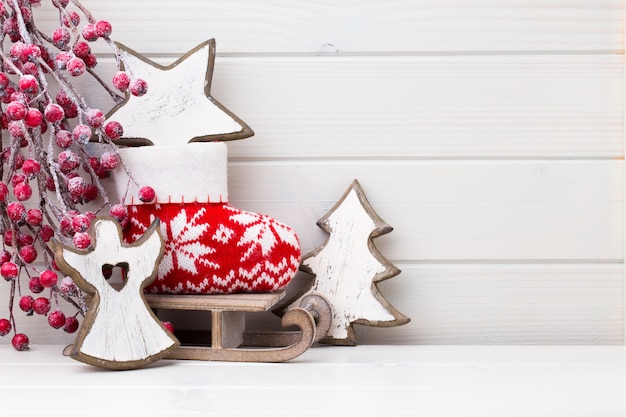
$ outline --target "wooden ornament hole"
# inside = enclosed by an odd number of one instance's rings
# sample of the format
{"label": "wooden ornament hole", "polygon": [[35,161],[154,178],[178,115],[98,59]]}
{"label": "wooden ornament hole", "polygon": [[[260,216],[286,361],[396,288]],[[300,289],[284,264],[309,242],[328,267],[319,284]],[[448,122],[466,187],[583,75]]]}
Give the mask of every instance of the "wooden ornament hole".
{"label": "wooden ornament hole", "polygon": [[121,291],[127,281],[126,278],[129,268],[128,263],[125,262],[114,265],[110,264],[106,264],[102,265],[102,273],[107,283],[117,291]]}

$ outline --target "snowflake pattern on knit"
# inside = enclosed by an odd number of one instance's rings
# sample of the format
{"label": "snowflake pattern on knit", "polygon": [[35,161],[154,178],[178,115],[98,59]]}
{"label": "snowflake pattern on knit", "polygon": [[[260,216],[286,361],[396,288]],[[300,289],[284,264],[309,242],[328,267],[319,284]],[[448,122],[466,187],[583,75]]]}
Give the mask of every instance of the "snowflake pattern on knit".
{"label": "snowflake pattern on knit", "polygon": [[164,276],[174,271],[175,265],[182,270],[194,274],[198,274],[199,265],[206,262],[206,255],[214,253],[215,249],[204,244],[200,241],[200,237],[205,233],[210,225],[198,222],[206,210],[202,209],[189,219],[185,209],[182,209],[169,223],[161,222],[161,232],[166,244],[163,258],[159,266],[159,275]]}
{"label": "snowflake pattern on knit", "polygon": [[228,206],[226,208],[236,213],[230,216],[230,220],[245,227],[245,231],[238,241],[237,246],[250,248],[242,256],[241,261],[243,262],[253,256],[253,251],[261,249],[262,256],[267,256],[278,243],[278,241],[286,242],[295,247],[299,245],[296,237],[291,228],[281,223],[276,222],[274,219],[266,215],[241,211]]}
{"label": "snowflake pattern on knit", "polygon": [[130,206],[130,226],[124,231],[126,240],[132,242],[142,235],[156,217],[160,218],[161,230],[165,243],[165,254],[160,264],[157,279],[145,291],[155,293],[194,294],[207,294],[274,291],[286,286],[297,272],[300,261],[300,246],[295,230],[269,216],[240,210],[225,203],[170,203],[164,204]]}

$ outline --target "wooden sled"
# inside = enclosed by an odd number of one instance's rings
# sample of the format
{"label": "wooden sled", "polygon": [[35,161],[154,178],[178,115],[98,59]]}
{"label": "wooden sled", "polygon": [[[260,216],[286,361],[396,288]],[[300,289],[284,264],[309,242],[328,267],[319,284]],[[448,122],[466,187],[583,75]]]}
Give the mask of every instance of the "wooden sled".
{"label": "wooden sled", "polygon": [[245,331],[245,313],[269,311],[287,294],[283,291],[270,293],[213,295],[180,295],[146,294],[145,299],[151,308],[156,309],[206,311],[211,311],[211,324],[210,345],[191,346],[183,344],[172,351],[166,358],[172,359],[245,362],[283,362],[296,358],[310,348],[312,344],[326,335],[330,327],[331,313],[329,304],[322,296],[314,295],[307,296],[298,307],[287,310],[283,316],[281,323],[283,327],[297,326],[299,331],[252,333]]}

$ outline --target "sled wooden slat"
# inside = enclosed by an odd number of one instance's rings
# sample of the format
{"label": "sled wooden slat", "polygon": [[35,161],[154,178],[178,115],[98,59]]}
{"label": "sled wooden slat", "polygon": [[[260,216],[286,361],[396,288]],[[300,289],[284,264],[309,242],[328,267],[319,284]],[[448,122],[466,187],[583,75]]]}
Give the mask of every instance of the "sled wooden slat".
{"label": "sled wooden slat", "polygon": [[146,294],[145,299],[152,308],[179,310],[214,311],[264,312],[268,310],[279,302],[287,294],[284,292],[231,294],[215,295],[180,295],[158,294]]}

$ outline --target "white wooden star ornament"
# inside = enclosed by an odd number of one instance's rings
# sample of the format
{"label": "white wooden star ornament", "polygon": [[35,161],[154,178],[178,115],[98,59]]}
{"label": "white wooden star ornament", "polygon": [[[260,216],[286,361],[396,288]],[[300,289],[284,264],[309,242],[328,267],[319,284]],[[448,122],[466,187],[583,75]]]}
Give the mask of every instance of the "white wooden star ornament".
{"label": "white wooden star ornament", "polygon": [[202,141],[231,140],[249,137],[254,134],[250,127],[211,96],[210,90],[215,58],[215,40],[211,39],[199,45],[170,65],[164,66],[150,60],[122,44],[118,44],[132,77],[144,79],[148,84],[148,93],[139,97],[127,94],[125,100],[113,108],[107,115],[107,120],[114,120],[122,124],[124,133],[117,143],[130,146],[153,145],[176,145],[181,143]]}
{"label": "white wooden star ornament", "polygon": [[397,311],[381,294],[377,287],[378,283],[399,274],[400,270],[384,257],[373,244],[372,239],[394,230],[376,214],[367,199],[358,181],[355,179],[343,196],[328,213],[317,222],[318,226],[330,234],[322,246],[302,258],[301,270],[316,275],[312,287],[291,305],[299,305],[301,299],[310,294],[319,294],[326,298],[331,306],[332,318],[330,329],[326,337],[321,342],[331,344],[350,345],[357,344],[353,324],[361,324],[380,327],[398,326],[409,322],[410,318]]}

